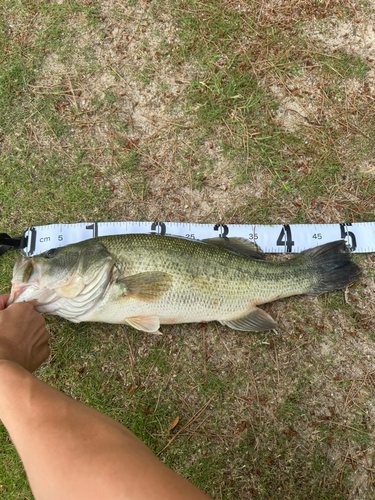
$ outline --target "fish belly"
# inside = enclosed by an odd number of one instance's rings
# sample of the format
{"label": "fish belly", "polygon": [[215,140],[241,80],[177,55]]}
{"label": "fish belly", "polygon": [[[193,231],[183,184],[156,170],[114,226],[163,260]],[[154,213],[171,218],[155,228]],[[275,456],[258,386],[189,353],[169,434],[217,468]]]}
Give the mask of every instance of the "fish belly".
{"label": "fish belly", "polygon": [[103,297],[100,302],[90,311],[78,318],[79,321],[92,321],[123,324],[127,322],[128,318],[155,316],[159,318],[160,324],[195,323],[232,319],[244,315],[254,307],[254,303],[245,296],[230,297],[223,291],[216,289],[213,295],[205,293],[191,283],[180,291],[178,285],[160,299],[154,302],[148,302],[129,297],[120,295],[116,286]]}

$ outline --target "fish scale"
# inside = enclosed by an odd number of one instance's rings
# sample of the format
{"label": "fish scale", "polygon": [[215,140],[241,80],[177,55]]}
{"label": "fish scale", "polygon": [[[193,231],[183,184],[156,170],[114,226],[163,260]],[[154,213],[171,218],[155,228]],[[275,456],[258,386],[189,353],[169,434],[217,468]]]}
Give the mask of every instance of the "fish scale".
{"label": "fish scale", "polygon": [[[219,309],[224,309],[225,314],[234,314],[238,311],[241,294],[239,283],[241,272],[237,270],[236,261],[246,259],[227,253],[224,260],[221,251],[208,245],[198,244],[189,240],[148,235],[135,235],[135,238],[128,238],[129,244],[120,237],[110,237],[102,239],[103,244],[121,263],[128,274],[132,275],[147,271],[163,271],[173,276],[173,284],[170,290],[154,304],[145,304],[144,308],[150,313],[159,315],[165,321],[176,316],[181,318],[181,322],[187,322],[191,316],[198,318],[192,321],[203,321],[213,314],[217,315]],[[245,293],[240,308],[246,307],[248,300]],[[134,309],[130,314],[136,314],[138,305],[134,302]],[[185,257],[182,265],[181,261],[181,255]]]}
{"label": "fish scale", "polygon": [[[261,303],[266,301],[270,294],[277,293],[275,283],[281,280],[288,282],[288,270],[276,268],[273,273],[270,269],[272,280],[266,279],[269,287],[265,288],[262,282],[263,273],[255,267],[261,263],[227,252],[223,252],[220,248],[180,238],[170,238],[162,236],[144,235],[134,235],[134,238],[104,237],[101,241],[111,253],[126,263],[126,269],[129,274],[135,274],[146,271],[165,271],[173,276],[173,286],[154,306],[153,311],[161,316],[173,315],[171,311],[171,304],[175,313],[185,316],[184,323],[191,314],[204,316],[198,320],[203,321],[208,314],[211,320],[212,313],[217,314],[220,306],[220,312],[226,316],[245,312],[249,307],[249,302]],[[296,283],[289,283],[295,291]],[[185,260],[182,266],[181,261],[182,254]],[[274,264],[266,262],[268,268]],[[132,243],[128,247],[127,239]],[[251,274],[251,282],[247,276]],[[304,293],[304,289],[296,293]],[[251,294],[248,293],[251,286]],[[213,308],[214,303],[218,304]]]}
{"label": "fish scale", "polygon": [[281,298],[306,293],[321,293],[344,287],[359,277],[361,271],[352,261],[343,241],[332,242],[303,252],[286,262],[267,262],[257,248],[247,240],[240,238],[217,238],[201,241],[155,234],[127,234],[96,238],[50,251],[32,258],[23,257],[15,266],[9,303],[25,300],[38,300],[37,309],[42,312],[59,315],[74,322],[93,321],[128,324],[138,329],[151,332],[158,330],[160,324],[182,323],[218,320],[222,323],[238,330],[259,331],[275,327],[276,323],[268,314],[255,306]]}

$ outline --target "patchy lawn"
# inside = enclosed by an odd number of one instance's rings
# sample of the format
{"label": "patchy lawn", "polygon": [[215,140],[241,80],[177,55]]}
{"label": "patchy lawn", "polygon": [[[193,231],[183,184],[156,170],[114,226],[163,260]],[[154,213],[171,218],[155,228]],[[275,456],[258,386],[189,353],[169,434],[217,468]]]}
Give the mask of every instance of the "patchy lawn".
{"label": "patchy lawn", "polygon": [[[86,221],[153,220],[222,223],[327,223],[375,221],[374,109],[375,3],[344,0],[277,2],[199,0],[103,1],[60,0],[48,2],[9,0],[0,7],[0,207],[1,231],[17,236],[29,225]],[[346,290],[316,297],[294,297],[266,306],[279,325],[277,331],[256,334],[236,332],[218,324],[164,326],[161,338],[117,325],[85,324],[75,325],[58,318],[47,318],[53,354],[37,375],[61,391],[108,414],[134,431],[160,458],[215,499],[373,499],[375,463],[374,255],[354,257],[363,269],[363,279]],[[22,465],[4,428],[0,432],[0,497],[11,500],[32,497]],[[1,258],[0,291],[8,292],[16,253],[11,253]]]}

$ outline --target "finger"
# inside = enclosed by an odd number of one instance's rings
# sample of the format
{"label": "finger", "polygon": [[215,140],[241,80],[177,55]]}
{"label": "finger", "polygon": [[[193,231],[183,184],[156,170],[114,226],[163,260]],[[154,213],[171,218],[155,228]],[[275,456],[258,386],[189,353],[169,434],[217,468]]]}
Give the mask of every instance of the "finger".
{"label": "finger", "polygon": [[32,363],[28,368],[31,373],[35,371],[38,368],[47,360],[50,355],[50,348],[47,343],[41,350],[40,348],[40,350],[37,357],[33,359]]}
{"label": "finger", "polygon": [[3,294],[5,295],[0,295],[0,310],[4,309],[7,301],[8,300],[10,295],[8,294]]}
{"label": "finger", "polygon": [[50,355],[51,350],[49,345],[47,344],[45,344],[40,351],[39,355],[40,361],[39,366],[44,362],[47,360]]}
{"label": "finger", "polygon": [[8,307],[9,308],[31,307],[30,306],[34,309],[37,306],[38,302],[35,298],[34,300],[28,301],[19,302],[10,304]]}
{"label": "finger", "polygon": [[38,300],[36,299],[35,299],[25,302],[28,303],[32,305],[34,307],[36,307],[38,303]]}
{"label": "finger", "polygon": [[50,339],[50,335],[48,331],[43,327],[45,326],[41,326],[41,328],[39,331],[39,341],[40,345],[47,344],[49,344],[48,343]]}

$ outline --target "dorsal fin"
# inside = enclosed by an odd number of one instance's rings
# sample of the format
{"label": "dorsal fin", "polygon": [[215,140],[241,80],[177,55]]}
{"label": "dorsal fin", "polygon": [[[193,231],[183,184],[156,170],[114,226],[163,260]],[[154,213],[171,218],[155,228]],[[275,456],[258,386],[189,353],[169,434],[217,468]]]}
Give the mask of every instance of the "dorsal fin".
{"label": "dorsal fin", "polygon": [[216,237],[202,240],[203,242],[223,249],[236,254],[250,259],[261,260],[266,260],[264,255],[257,245],[251,242],[245,238],[239,237],[234,237],[230,238],[224,237]]}

